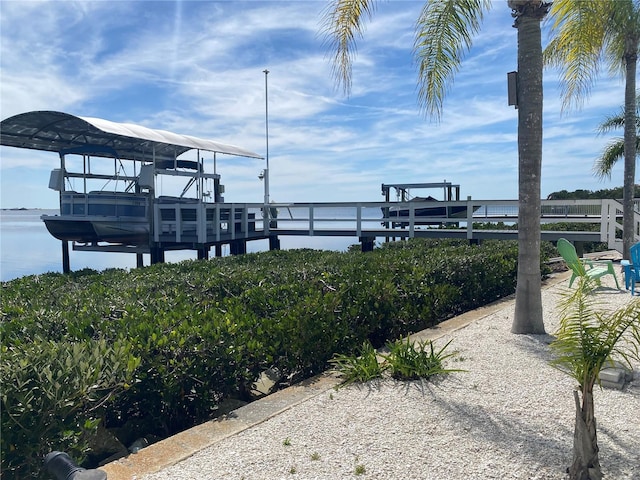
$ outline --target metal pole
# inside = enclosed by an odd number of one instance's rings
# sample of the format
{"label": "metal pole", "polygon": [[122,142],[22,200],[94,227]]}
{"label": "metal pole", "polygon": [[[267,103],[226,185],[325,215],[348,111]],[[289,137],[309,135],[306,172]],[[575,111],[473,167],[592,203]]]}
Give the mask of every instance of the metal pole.
{"label": "metal pole", "polygon": [[269,71],[266,69],[264,70],[265,78],[265,128],[266,150],[266,166],[264,174],[265,190],[265,209],[268,205],[270,200],[269,197],[269,142],[268,119],[268,75]]}

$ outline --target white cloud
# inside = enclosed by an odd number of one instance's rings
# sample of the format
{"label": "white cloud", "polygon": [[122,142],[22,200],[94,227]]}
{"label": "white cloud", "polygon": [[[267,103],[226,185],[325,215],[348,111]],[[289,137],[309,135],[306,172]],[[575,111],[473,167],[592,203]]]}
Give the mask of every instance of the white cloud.
{"label": "white cloud", "polygon": [[[380,2],[357,45],[351,94],[346,98],[335,86],[320,23],[324,2],[72,2],[2,2],[0,109],[3,117],[35,109],[48,109],[135,123],[232,143],[260,153],[265,152],[264,69],[268,67],[271,188],[278,201],[378,200],[380,182],[451,180],[463,184],[463,196],[517,198],[517,111],[506,102],[506,72],[516,69],[517,37],[508,9],[500,2],[489,14],[471,52],[463,62],[445,102],[440,124],[425,118],[417,102],[416,71],[412,56],[414,24],[423,2]],[[600,78],[581,111],[562,113],[556,73],[545,71],[545,127],[543,173],[543,195],[577,182],[576,188],[605,188],[590,174],[591,163],[607,140],[593,134],[604,113],[615,112],[623,100],[620,79]],[[227,197],[239,201],[260,201],[262,185],[256,177],[263,163],[251,161],[224,165],[223,182],[227,184]],[[42,195],[35,188],[33,195],[50,206],[51,198],[46,189],[48,170],[58,162],[53,153],[37,156],[2,147],[2,170],[21,168],[41,169]],[[3,204],[9,190],[2,175]],[[610,184],[622,184],[619,175]]]}

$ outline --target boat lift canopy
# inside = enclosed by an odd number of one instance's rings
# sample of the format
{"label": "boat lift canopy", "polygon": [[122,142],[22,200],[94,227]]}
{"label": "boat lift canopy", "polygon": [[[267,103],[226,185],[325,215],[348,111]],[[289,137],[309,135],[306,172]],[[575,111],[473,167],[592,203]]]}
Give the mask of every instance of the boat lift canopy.
{"label": "boat lift canopy", "polygon": [[[237,156],[262,159],[262,156],[239,147],[218,142],[127,123],[118,123],[97,118],[76,116],[62,112],[50,111],[33,111],[12,116],[0,122],[0,145],[47,151],[61,152],[62,150],[89,145],[109,147],[117,151],[119,158],[147,162],[158,160],[175,160],[179,155],[194,149]],[[113,157],[106,153],[93,152],[94,156]]]}

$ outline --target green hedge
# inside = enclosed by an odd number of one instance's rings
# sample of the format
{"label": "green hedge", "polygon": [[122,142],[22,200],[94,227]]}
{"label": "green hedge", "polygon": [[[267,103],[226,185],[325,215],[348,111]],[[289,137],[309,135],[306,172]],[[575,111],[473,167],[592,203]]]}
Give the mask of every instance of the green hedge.
{"label": "green hedge", "polygon": [[[9,478],[24,478],[37,470],[42,455],[53,449],[65,449],[80,459],[91,450],[87,440],[100,421],[107,429],[135,424],[142,434],[169,435],[210,418],[224,397],[248,398],[252,384],[266,368],[276,368],[287,382],[323,371],[334,353],[352,354],[366,340],[377,346],[515,292],[518,243],[488,241],[479,246],[457,241],[417,240],[391,243],[366,254],[351,251],[345,253],[305,250],[267,252],[212,260],[157,265],[131,271],[109,270],[99,273],[87,270],[67,275],[49,274],[22,278],[2,284],[2,472]],[[64,393],[39,394],[50,388],[51,381],[64,387]]]}

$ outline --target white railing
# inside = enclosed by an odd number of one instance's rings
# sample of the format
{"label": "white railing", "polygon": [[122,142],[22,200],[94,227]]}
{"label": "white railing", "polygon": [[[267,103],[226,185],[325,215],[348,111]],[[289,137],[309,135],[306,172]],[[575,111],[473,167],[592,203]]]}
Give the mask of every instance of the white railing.
{"label": "white railing", "polygon": [[[613,200],[603,200],[603,212],[601,220],[601,236],[604,241],[608,243],[609,248],[622,252],[623,248],[622,234],[624,229],[623,226],[623,205],[617,201]],[[640,242],[640,200],[634,200],[634,239]]]}
{"label": "white railing", "polygon": [[[281,234],[314,236],[336,234],[363,237],[400,235],[412,238],[417,230],[433,228],[448,228],[465,230],[467,238],[474,239],[474,223],[496,223],[515,224],[518,220],[518,200],[475,200],[469,199],[465,201],[441,202],[350,202],[271,203],[265,211],[263,203],[170,203],[154,205],[154,242],[165,241],[207,243]],[[613,200],[541,200],[541,223],[554,223],[558,222],[600,224],[600,241],[607,242],[613,248],[621,249],[622,211],[622,205]],[[636,213],[635,231],[640,233],[640,213]],[[635,203],[640,208],[640,199]]]}
{"label": "white railing", "polygon": [[261,209],[263,204],[195,203],[168,203],[154,205],[154,223],[153,236],[155,242],[168,241],[179,243],[186,242],[202,244],[247,237],[249,233],[264,230]]}

